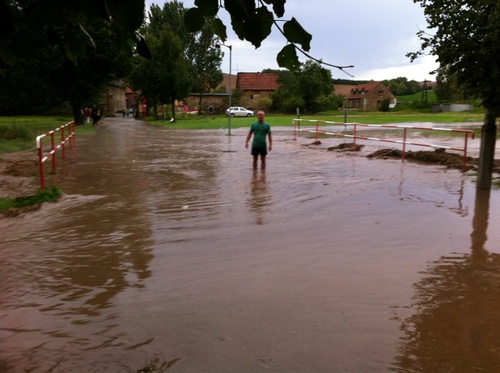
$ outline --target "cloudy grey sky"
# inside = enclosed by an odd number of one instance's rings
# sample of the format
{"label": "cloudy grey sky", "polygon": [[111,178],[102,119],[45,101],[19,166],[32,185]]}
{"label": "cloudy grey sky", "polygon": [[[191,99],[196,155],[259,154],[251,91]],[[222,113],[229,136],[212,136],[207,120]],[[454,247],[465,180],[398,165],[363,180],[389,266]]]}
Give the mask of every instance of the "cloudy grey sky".
{"label": "cloudy grey sky", "polygon": [[[310,55],[334,65],[355,65],[347,70],[353,77],[347,75],[338,69],[330,68],[333,77],[339,79],[380,80],[405,77],[411,80],[435,80],[435,76],[429,73],[438,67],[433,56],[422,57],[411,64],[405,53],[418,51],[420,44],[416,34],[420,29],[427,30],[427,25],[421,7],[409,0],[288,0],[285,5],[285,20],[295,17],[312,36]],[[275,27],[272,33],[263,43],[259,49],[255,49],[249,42],[239,40],[232,30],[227,13],[222,9],[219,15],[228,28],[228,39],[226,43],[232,46],[232,73],[245,72],[257,72],[267,68],[277,69],[276,55],[287,42]],[[221,68],[225,73],[229,72],[229,49],[223,48],[225,55]],[[194,7],[194,0],[183,0],[184,8]],[[147,10],[153,2],[161,6],[165,1],[146,0]],[[299,54],[299,59],[304,62],[308,59]]]}

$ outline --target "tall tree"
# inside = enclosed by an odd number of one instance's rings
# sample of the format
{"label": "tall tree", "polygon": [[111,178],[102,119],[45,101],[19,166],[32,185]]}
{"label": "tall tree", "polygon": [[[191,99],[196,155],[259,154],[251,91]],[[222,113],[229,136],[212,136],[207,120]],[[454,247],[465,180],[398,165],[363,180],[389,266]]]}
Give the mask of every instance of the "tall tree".
{"label": "tall tree", "polygon": [[418,33],[422,42],[420,51],[408,54],[413,60],[427,51],[436,56],[442,68],[445,68],[450,77],[455,80],[466,96],[480,99],[486,110],[484,123],[482,127],[479,170],[477,184],[479,189],[490,189],[491,185],[497,129],[496,124],[496,119],[500,114],[500,61],[498,57],[500,53],[500,2],[493,0],[413,0],[422,6],[430,29],[436,31],[432,36],[422,31]]}
{"label": "tall tree", "polygon": [[100,51],[90,47],[85,54],[79,58],[76,64],[68,58],[63,49],[56,45],[50,46],[43,33],[38,36],[39,43],[46,47],[36,49],[30,59],[6,69],[4,75],[0,75],[0,113],[9,114],[32,114],[70,102],[74,118],[79,125],[83,123],[80,110],[83,105],[92,103],[109,83],[122,77],[128,72],[129,65],[129,58],[121,53],[115,42],[116,31],[113,25],[102,21],[94,21],[91,25],[87,25],[87,29],[94,39],[100,46]]}
{"label": "tall tree", "polygon": [[[144,30],[153,57],[151,61],[138,62],[138,67],[147,71],[134,71],[130,79],[133,86],[160,103],[184,98],[192,89],[200,93],[200,109],[202,94],[214,88],[221,82],[223,77],[220,68],[222,53],[215,46],[219,42],[209,24],[205,25],[200,32],[193,33],[186,30],[184,19],[185,10],[182,3],[176,1],[166,2],[161,8],[157,5],[152,5],[149,12],[149,23],[145,25]],[[155,77],[146,78],[154,71]],[[175,110],[171,114],[175,121]],[[136,79],[139,74],[144,79]],[[160,76],[166,78],[161,81]]]}
{"label": "tall tree", "polygon": [[[189,68],[185,61],[183,54],[182,42],[172,31],[167,24],[164,28],[157,36],[150,35],[147,39],[151,52],[152,56],[151,60],[145,60],[138,57],[139,68],[133,71],[131,79],[131,83],[133,87],[140,90],[145,98],[154,105],[169,103],[172,110],[171,115],[174,122],[175,120],[175,100],[184,98],[189,92],[191,84]],[[135,77],[137,73],[141,73],[143,77],[139,82]]]}
{"label": "tall tree", "polygon": [[311,113],[315,113],[324,108],[333,98],[333,88],[331,71],[322,67],[319,63],[312,61],[307,61],[295,75],[299,81],[300,91],[305,103],[305,110]]}
{"label": "tall tree", "polygon": [[437,73],[436,78],[437,85],[435,90],[436,96],[440,102],[460,102],[465,100],[463,93],[460,88],[457,84],[455,78],[447,72],[446,68],[439,68]]}
{"label": "tall tree", "polygon": [[317,62],[309,60],[305,63],[298,70],[280,75],[280,88],[272,95],[273,103],[273,108],[286,112],[293,112],[297,107],[308,113],[316,113],[321,110],[336,108],[337,97],[333,92],[333,85],[330,71],[320,66]]}
{"label": "tall tree", "polygon": [[[92,99],[109,82],[125,75],[128,61],[132,54],[130,39],[137,44],[137,52],[144,54],[147,49],[144,42],[135,32],[144,19],[144,0],[90,0],[86,1],[70,0],[1,0],[0,5],[0,96],[10,95],[5,89],[15,87],[28,102],[17,102],[19,108],[35,105],[57,105],[70,100],[76,122],[82,123],[80,106]],[[29,90],[35,81],[41,89]]]}
{"label": "tall tree", "polygon": [[136,32],[143,22],[144,16],[144,0],[0,0],[0,73],[4,73],[11,66],[33,60],[38,51],[50,46],[56,46],[60,48],[68,59],[76,63],[78,59],[86,55],[89,47],[99,49],[100,46],[93,37],[88,27],[93,22],[109,22],[117,30],[114,41],[123,53],[132,54],[130,39],[137,47],[137,52],[144,56],[148,56],[147,46],[144,41]]}
{"label": "tall tree", "polygon": [[166,3],[161,11],[158,7],[151,9],[151,14],[156,14],[156,20],[151,21],[156,23],[161,22],[167,22],[181,39],[183,43],[185,57],[191,68],[193,81],[192,92],[199,92],[199,113],[202,114],[202,101],[203,93],[208,92],[216,87],[223,79],[223,75],[220,67],[222,60],[223,54],[218,46],[220,39],[216,37],[210,23],[205,23],[201,29],[195,32],[190,32],[186,26],[185,18],[186,10],[181,2],[175,0]]}
{"label": "tall tree", "polygon": [[[151,60],[143,59],[136,56],[135,65],[128,79],[133,88],[141,91],[143,96],[154,105],[168,103],[172,104],[172,118],[175,122],[175,100],[184,98],[189,92],[192,81],[190,73],[190,67],[185,58],[183,40],[169,22],[176,17],[178,3],[165,3],[163,8],[153,5],[149,14],[150,21],[143,29],[151,54]],[[177,14],[177,18],[181,19]]]}
{"label": "tall tree", "polygon": [[192,68],[192,75],[193,79],[192,92],[199,92],[198,110],[200,115],[202,114],[202,102],[203,94],[216,88],[223,80],[223,75],[220,67],[221,65],[223,53],[221,52],[218,38],[215,37],[211,27],[207,24],[200,32],[195,34],[190,40],[186,48],[186,57]]}
{"label": "tall tree", "polygon": [[400,95],[409,95],[420,92],[422,90],[422,86],[417,81],[413,80],[409,80],[405,77],[399,77],[397,78],[383,81],[383,84],[390,89],[393,94],[397,96]]}

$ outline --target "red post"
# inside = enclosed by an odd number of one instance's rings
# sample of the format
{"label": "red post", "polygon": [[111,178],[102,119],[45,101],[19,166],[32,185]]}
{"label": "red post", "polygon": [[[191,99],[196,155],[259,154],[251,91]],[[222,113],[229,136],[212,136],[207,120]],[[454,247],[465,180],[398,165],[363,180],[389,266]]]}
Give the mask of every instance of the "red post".
{"label": "red post", "polygon": [[44,176],[43,157],[42,142],[41,138],[40,138],[38,146],[38,154],[39,162],[40,182],[40,186],[42,190],[45,188],[44,183]]}
{"label": "red post", "polygon": [[66,140],[64,134],[64,129],[66,125],[65,125],[61,127],[61,144],[62,150],[61,148],[62,154],[62,160],[65,160],[65,142]]}
{"label": "red post", "polygon": [[357,128],[357,123],[354,123],[353,136],[353,147],[355,151],[356,149],[356,144]]}
{"label": "red post", "polygon": [[[47,160],[49,156],[52,158],[52,172],[55,173],[56,171],[56,152],[58,147],[61,146],[62,150],[62,155],[63,161],[65,158],[65,144],[66,140],[70,140],[70,150],[75,143],[76,124],[73,120],[60,127],[55,130],[49,132],[39,136],[36,139],[38,151],[39,164],[40,180],[40,185],[41,189],[45,189],[44,174],[44,168],[43,164],[45,160]],[[45,159],[43,152],[42,138],[51,135],[51,151],[47,153]],[[55,132],[60,129],[62,134],[61,143],[56,146],[55,141]],[[65,138],[64,128],[68,126],[69,135]]]}
{"label": "red post", "polygon": [[406,142],[407,138],[407,129],[405,126],[404,131],[403,147],[402,152],[402,160],[405,161]]}
{"label": "red post", "polygon": [[55,173],[56,171],[56,162],[55,153],[56,151],[54,137],[54,131],[51,131],[51,148],[52,166],[52,172]]}
{"label": "red post", "polygon": [[76,142],[76,125],[75,121],[72,121],[70,124],[70,129],[71,127],[70,134],[70,139],[71,137],[70,144],[70,149],[71,151]]}
{"label": "red post", "polygon": [[463,171],[466,171],[467,161],[467,154],[468,136],[469,132],[465,132],[464,146],[464,150],[463,167]]}

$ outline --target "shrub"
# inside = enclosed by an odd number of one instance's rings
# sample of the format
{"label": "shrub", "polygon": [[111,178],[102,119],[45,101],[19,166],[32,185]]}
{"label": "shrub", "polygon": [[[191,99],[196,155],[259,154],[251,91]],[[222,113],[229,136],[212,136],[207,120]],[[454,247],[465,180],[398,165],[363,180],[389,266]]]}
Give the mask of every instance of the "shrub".
{"label": "shrub", "polygon": [[388,112],[390,109],[390,100],[389,98],[385,98],[380,104],[379,110],[383,112]]}
{"label": "shrub", "polygon": [[257,110],[264,110],[266,113],[271,107],[273,102],[270,98],[266,97],[262,97],[262,98],[257,99],[254,104],[254,108]]}

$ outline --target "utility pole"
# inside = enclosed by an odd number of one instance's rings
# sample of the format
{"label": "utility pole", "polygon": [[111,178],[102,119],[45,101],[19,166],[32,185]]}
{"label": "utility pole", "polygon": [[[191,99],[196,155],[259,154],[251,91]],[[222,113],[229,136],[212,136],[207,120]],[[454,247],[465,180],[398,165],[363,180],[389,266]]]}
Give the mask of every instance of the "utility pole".
{"label": "utility pole", "polygon": [[[229,98],[228,102],[229,104],[229,108],[231,108],[232,104],[232,87],[231,83],[232,73],[232,45],[218,44],[215,46],[220,49],[221,45],[226,47],[229,48],[230,53],[229,64]],[[230,137],[231,133],[231,113],[228,113],[228,134]]]}
{"label": "utility pole", "polygon": [[422,92],[421,101],[423,104],[427,104],[428,102],[428,93],[427,80],[425,79],[423,83],[422,90],[423,88]]}

